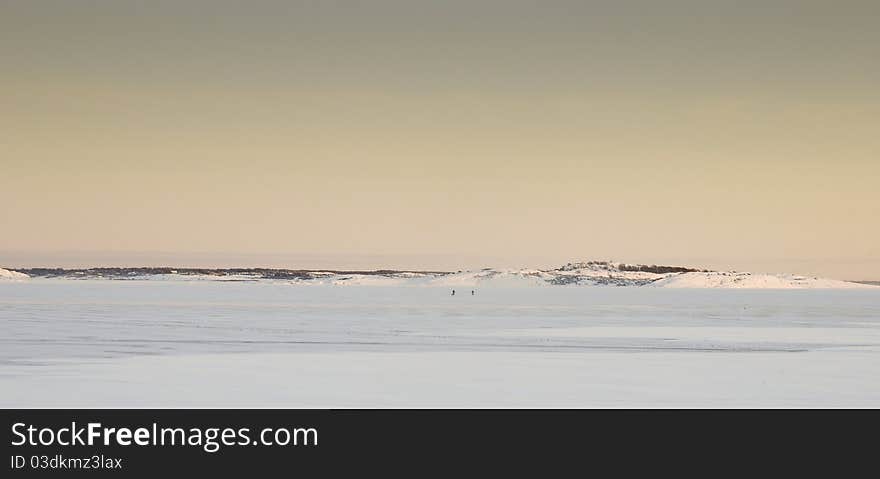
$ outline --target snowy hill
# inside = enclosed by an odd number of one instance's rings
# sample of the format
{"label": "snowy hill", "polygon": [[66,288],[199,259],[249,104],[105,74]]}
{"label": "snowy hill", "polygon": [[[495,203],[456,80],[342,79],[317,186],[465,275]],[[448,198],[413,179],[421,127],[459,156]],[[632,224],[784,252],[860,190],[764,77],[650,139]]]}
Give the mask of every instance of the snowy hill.
{"label": "snowy hill", "polygon": [[18,280],[27,279],[29,276],[23,273],[12,271],[6,269],[0,268],[0,280]]}
{"label": "snowy hill", "polygon": [[739,272],[721,272],[674,266],[636,265],[603,261],[569,263],[556,269],[486,269],[454,272],[381,270],[375,271],[334,271],[255,268],[210,269],[180,268],[99,268],[77,269],[38,268],[21,270],[27,274],[0,269],[0,278],[16,279],[33,278],[132,280],[175,281],[271,281],[298,285],[425,286],[457,288],[566,286],[571,287],[610,286],[681,288],[805,289],[878,288],[874,285],[788,274],[758,274]]}
{"label": "snowy hill", "polygon": [[559,268],[550,270],[487,270],[458,273],[436,279],[434,284],[450,286],[610,286],[644,286],[668,288],[730,288],[753,289],[838,289],[873,288],[877,286],[844,281],[788,274],[756,274],[744,272],[724,272],[697,270],[689,268],[650,265],[629,265],[621,263],[599,262],[571,263]]}

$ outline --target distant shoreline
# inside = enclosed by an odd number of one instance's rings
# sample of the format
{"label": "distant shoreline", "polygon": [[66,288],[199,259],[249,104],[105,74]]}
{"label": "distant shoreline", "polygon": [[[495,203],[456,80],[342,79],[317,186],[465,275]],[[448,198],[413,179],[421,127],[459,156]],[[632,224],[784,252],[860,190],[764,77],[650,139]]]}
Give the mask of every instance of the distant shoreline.
{"label": "distant shoreline", "polygon": [[16,279],[34,278],[59,279],[132,280],[165,279],[231,281],[284,281],[305,284],[362,285],[422,285],[459,287],[470,286],[642,286],[684,288],[745,288],[752,289],[867,288],[880,286],[880,281],[868,280],[848,281],[793,274],[771,274],[730,271],[716,271],[686,267],[630,264],[604,261],[573,262],[553,269],[503,269],[485,268],[477,270],[459,271],[381,269],[365,270],[255,268],[197,268],[164,266],[160,267],[22,268],[0,269],[0,276]]}

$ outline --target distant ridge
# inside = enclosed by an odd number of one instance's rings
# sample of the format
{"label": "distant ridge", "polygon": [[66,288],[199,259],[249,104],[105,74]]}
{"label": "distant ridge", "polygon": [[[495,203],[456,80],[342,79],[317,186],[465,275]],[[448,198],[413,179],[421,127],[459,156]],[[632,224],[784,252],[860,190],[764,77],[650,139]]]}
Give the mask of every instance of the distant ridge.
{"label": "distant ridge", "polygon": [[146,276],[173,275],[186,276],[205,276],[228,277],[235,276],[250,277],[254,279],[302,279],[306,280],[321,276],[329,273],[343,275],[357,274],[362,275],[392,275],[402,273],[435,274],[439,275],[451,273],[440,271],[407,271],[385,270],[364,271],[346,270],[310,270],[267,268],[187,268],[165,267],[94,267],[92,268],[19,268],[14,271],[33,277],[85,279],[140,279]]}
{"label": "distant ridge", "polygon": [[14,270],[0,270],[0,278],[9,279],[44,278],[66,279],[216,281],[271,281],[305,285],[355,285],[485,287],[566,286],[614,286],[680,288],[803,289],[875,288],[880,282],[852,282],[788,274],[758,274],[730,271],[717,271],[677,266],[631,264],[606,261],[572,262],[555,269],[498,269],[488,268],[472,271],[371,270],[327,270],[248,268],[103,267],[74,269],[54,268],[21,268]]}

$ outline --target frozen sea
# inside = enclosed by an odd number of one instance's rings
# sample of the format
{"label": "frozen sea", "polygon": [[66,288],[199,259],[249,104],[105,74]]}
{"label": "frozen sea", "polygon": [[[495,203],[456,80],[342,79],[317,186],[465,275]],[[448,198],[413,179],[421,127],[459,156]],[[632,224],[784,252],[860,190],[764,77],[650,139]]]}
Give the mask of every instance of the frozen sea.
{"label": "frozen sea", "polygon": [[418,286],[304,286],[278,282],[33,279],[0,283],[0,407],[729,407],[880,407],[880,290],[755,290],[612,287],[537,287],[465,289],[451,297],[449,288]]}

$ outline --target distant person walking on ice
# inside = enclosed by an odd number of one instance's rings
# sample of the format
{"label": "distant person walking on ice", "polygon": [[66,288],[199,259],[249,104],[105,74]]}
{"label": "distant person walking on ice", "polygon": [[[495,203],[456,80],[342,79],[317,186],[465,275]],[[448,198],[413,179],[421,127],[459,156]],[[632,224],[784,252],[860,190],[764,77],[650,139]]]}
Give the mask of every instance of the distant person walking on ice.
{"label": "distant person walking on ice", "polygon": [[453,296],[455,295],[455,291],[453,288],[451,295]]}

